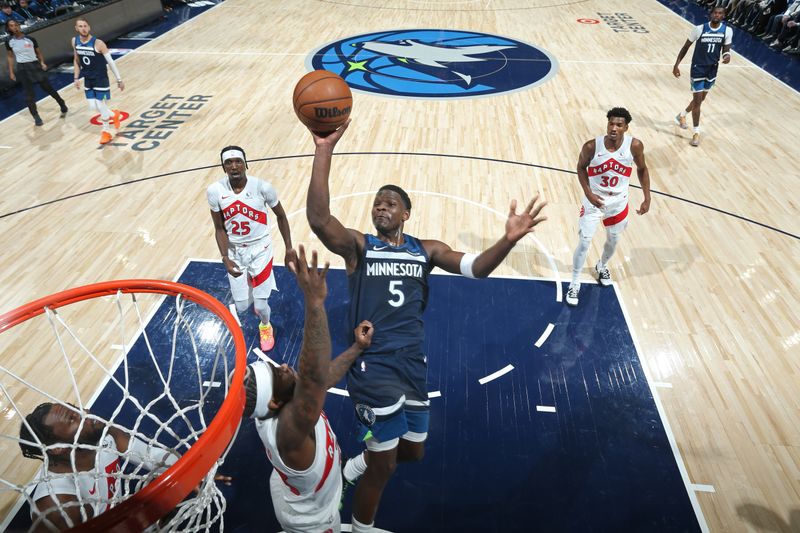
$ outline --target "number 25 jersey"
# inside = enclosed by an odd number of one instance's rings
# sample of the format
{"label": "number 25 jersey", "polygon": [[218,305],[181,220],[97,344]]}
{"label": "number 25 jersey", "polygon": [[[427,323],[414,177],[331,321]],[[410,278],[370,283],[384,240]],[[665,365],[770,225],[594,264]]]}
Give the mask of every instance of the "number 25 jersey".
{"label": "number 25 jersey", "polygon": [[274,208],[279,202],[276,190],[271,184],[256,177],[248,176],[244,189],[240,193],[235,194],[227,177],[210,185],[207,190],[207,198],[210,209],[215,212],[221,211],[229,241],[233,245],[255,242],[263,238],[270,238],[268,219],[268,208]]}

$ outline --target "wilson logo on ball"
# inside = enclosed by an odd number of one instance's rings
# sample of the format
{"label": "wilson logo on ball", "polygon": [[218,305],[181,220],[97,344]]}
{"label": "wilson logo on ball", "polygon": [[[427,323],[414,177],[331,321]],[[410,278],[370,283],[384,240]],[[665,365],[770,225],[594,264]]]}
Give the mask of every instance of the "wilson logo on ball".
{"label": "wilson logo on ball", "polygon": [[343,116],[348,116],[350,112],[351,107],[348,107],[341,109],[334,107],[328,108],[318,107],[314,107],[315,117],[319,119],[330,118],[340,118]]}

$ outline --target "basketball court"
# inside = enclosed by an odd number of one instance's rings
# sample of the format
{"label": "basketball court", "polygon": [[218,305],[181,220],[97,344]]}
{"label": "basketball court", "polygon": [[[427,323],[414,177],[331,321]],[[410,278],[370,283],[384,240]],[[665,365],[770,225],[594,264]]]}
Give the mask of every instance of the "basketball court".
{"label": "basketball court", "polygon": [[[677,129],[672,118],[690,100],[687,58],[681,80],[671,76],[672,64],[694,21],[705,15],[694,3],[519,0],[374,2],[370,0],[271,2],[227,0],[146,41],[113,41],[111,47],[131,49],[117,59],[127,90],[113,92],[112,104],[129,113],[113,143],[98,149],[99,132],[80,94],[69,86],[61,90],[71,112],[60,121],[53,101],[39,103],[45,126],[35,129],[26,110],[4,120],[3,159],[1,312],[62,289],[109,279],[144,278],[175,280],[208,292],[226,305],[233,303],[213,236],[204,190],[220,176],[219,148],[235,143],[247,150],[250,174],[272,182],[289,217],[294,242],[324,250],[308,228],[304,208],[314,144],[290,107],[294,83],[311,68],[326,68],[343,75],[354,90],[351,126],[337,147],[331,174],[331,211],[348,226],[370,231],[369,207],[374,190],[388,182],[404,187],[415,203],[406,233],[445,241],[461,251],[480,252],[501,237],[510,200],[527,201],[539,191],[548,201],[546,222],[517,246],[489,280],[476,281],[448,275],[433,275],[425,327],[432,423],[423,463],[400,466],[385,493],[375,526],[388,531],[791,531],[800,527],[800,411],[798,405],[800,226],[797,220],[796,124],[800,123],[799,86],[790,86],[746,58],[757,46],[735,30],[734,52],[702,109],[702,144],[690,147],[691,130]],[[610,266],[615,286],[603,289],[588,275],[604,244],[597,234],[587,260],[579,308],[564,305],[582,193],[574,169],[582,143],[605,132],[605,112],[622,105],[634,116],[628,133],[643,141],[652,183],[651,212],[633,216]],[[226,499],[225,528],[238,531],[278,531],[266,488],[270,467],[248,420],[218,470],[235,478],[220,490]],[[63,375],[52,372],[51,341],[28,329],[21,340],[3,332],[0,362],[41,388],[73,401]],[[452,47],[505,46],[503,60],[468,68],[422,65],[382,47],[380,57],[358,52],[371,42],[412,46],[433,42]],[[302,337],[302,299],[290,273],[277,266],[278,293],[270,298],[278,342],[268,358],[295,365]],[[351,402],[343,382],[330,392],[325,408],[347,456],[359,451]],[[322,252],[333,263],[328,304],[335,354],[345,347],[346,282],[339,257]],[[162,300],[146,303],[148,338],[169,357],[171,339]],[[3,439],[3,468],[33,478],[38,462],[21,458],[16,442]],[[112,368],[120,353],[88,319],[79,328]],[[104,377],[77,370],[77,386],[104,405]],[[258,359],[256,317],[242,317],[249,362]],[[13,436],[20,422],[5,398],[3,434]],[[209,384],[208,404],[220,403],[222,390]],[[135,357],[144,337],[133,335],[128,358]],[[16,512],[16,498],[3,499],[5,514]],[[631,208],[641,203],[641,190],[632,186]],[[23,395],[18,407],[29,411],[37,403]],[[283,259],[282,240],[275,237],[275,259]],[[201,328],[204,319],[187,315],[188,323]],[[797,69],[798,61],[784,58],[786,69]],[[170,383],[179,398],[184,384]],[[350,501],[341,516],[349,522]]]}

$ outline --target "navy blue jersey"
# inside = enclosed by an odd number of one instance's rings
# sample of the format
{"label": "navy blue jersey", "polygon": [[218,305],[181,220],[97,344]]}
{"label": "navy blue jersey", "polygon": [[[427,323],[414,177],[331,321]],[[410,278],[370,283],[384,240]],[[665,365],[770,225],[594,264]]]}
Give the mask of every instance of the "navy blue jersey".
{"label": "navy blue jersey", "polygon": [[364,251],[356,270],[348,276],[350,299],[349,319],[353,329],[363,320],[369,320],[374,326],[375,330],[371,345],[364,354],[389,352],[417,347],[421,348],[424,337],[422,317],[428,299],[428,276],[432,268],[428,257],[419,239],[403,234],[403,245],[395,247],[371,235],[365,235]]}
{"label": "navy blue jersey", "polygon": [[696,40],[692,60],[692,65],[715,65],[719,63],[723,46],[725,41],[727,25],[721,22],[719,27],[715,29],[711,28],[710,22],[706,22],[701,28],[699,37]]}
{"label": "navy blue jersey", "polygon": [[89,79],[96,80],[107,79],[107,63],[104,57],[100,53],[95,50],[96,37],[92,36],[87,43],[82,43],[79,36],[75,36],[75,47],[82,76]]}

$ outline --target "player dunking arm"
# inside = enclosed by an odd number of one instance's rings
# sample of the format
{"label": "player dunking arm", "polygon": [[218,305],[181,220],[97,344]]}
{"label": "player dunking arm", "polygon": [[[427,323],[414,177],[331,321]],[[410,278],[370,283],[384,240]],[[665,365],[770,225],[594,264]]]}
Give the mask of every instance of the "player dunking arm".
{"label": "player dunking arm", "polygon": [[284,531],[291,533],[340,532],[339,502],[342,488],[341,469],[341,453],[336,437],[322,409],[328,389],[340,381],[354,361],[370,344],[373,333],[372,324],[362,321],[355,330],[355,343],[331,362],[331,344],[324,304],[327,293],[326,278],[328,264],[321,270],[317,270],[317,251],[312,251],[311,266],[307,265],[305,250],[300,245],[297,260],[289,265],[305,297],[305,315],[303,339],[296,372],[285,364],[275,368],[261,361],[249,365],[245,378],[246,401],[243,416],[255,418],[256,429],[264,445],[268,457],[274,468],[270,480],[270,490],[276,516]]}
{"label": "player dunking arm", "polygon": [[272,350],[275,344],[274,331],[270,321],[271,310],[268,301],[271,291],[277,289],[273,269],[272,242],[268,217],[268,208],[272,210],[277,219],[277,224],[285,245],[285,265],[289,265],[294,256],[289,223],[276,191],[270,183],[246,174],[247,164],[244,150],[237,146],[229,146],[222,149],[220,156],[223,169],[228,176],[208,186],[207,196],[215,231],[215,239],[226,270],[237,312],[242,315],[252,303],[260,319],[259,330],[260,347],[262,351]]}
{"label": "player dunking arm", "polygon": [[486,277],[499,265],[519,240],[547,218],[540,215],[545,202],[537,203],[538,195],[520,214],[516,212],[516,201],[512,201],[503,237],[480,255],[462,253],[437,240],[421,240],[403,233],[403,225],[411,215],[411,201],[405,191],[394,184],[381,187],[374,198],[371,213],[376,235],[368,235],[346,227],[330,213],[328,181],[334,147],[349,126],[349,122],[325,138],[312,134],[316,148],[307,200],[307,214],[310,227],[328,249],[344,258],[349,285],[351,326],[367,318],[374,324],[376,331],[370,347],[349,370],[347,382],[349,394],[354,403],[367,451],[348,461],[344,470],[345,482],[353,482],[362,475],[355,492],[352,532],[369,531],[372,527],[384,487],[394,472],[397,461],[419,461],[423,458],[429,419],[429,403],[426,384],[427,364],[422,348],[424,334],[422,316],[427,301],[429,272],[435,267],[472,278]]}
{"label": "player dunking arm", "polygon": [[607,134],[588,141],[582,147],[577,165],[578,178],[584,193],[579,221],[579,242],[573,256],[573,274],[565,300],[568,305],[577,307],[580,288],[579,277],[585,263],[588,250],[600,220],[606,228],[606,240],[601,258],[595,267],[599,283],[604,286],[611,285],[611,277],[607,265],[615,250],[622,232],[628,224],[628,187],[634,161],[644,197],[637,214],[643,215],[650,210],[650,179],[645,160],[643,142],[625,134],[632,119],[630,114],[625,108],[615,107],[607,113]]}
{"label": "player dunking arm", "polygon": [[114,75],[119,89],[124,91],[125,85],[108,48],[104,42],[91,35],[89,22],[84,18],[77,18],[75,28],[78,34],[71,42],[73,50],[74,74],[74,85],[79,91],[81,87],[80,77],[83,76],[85,94],[91,111],[99,113],[101,117],[102,129],[100,144],[108,144],[112,139],[109,126],[110,120],[117,130],[120,126],[120,111],[109,109],[107,102],[111,97],[109,80],[106,65],[111,68]]}
{"label": "player dunking arm", "polygon": [[686,116],[691,111],[694,129],[691,145],[697,147],[700,142],[700,120],[701,106],[708,93],[715,83],[721,55],[723,64],[729,64],[731,57],[732,29],[723,22],[725,17],[725,7],[717,6],[710,11],[710,21],[693,28],[688,38],[679,52],[673,71],[675,77],[681,77],[679,66],[692,43],[696,42],[693,54],[690,74],[691,82],[692,99],[687,107],[676,116],[676,123],[683,129],[687,129]]}

